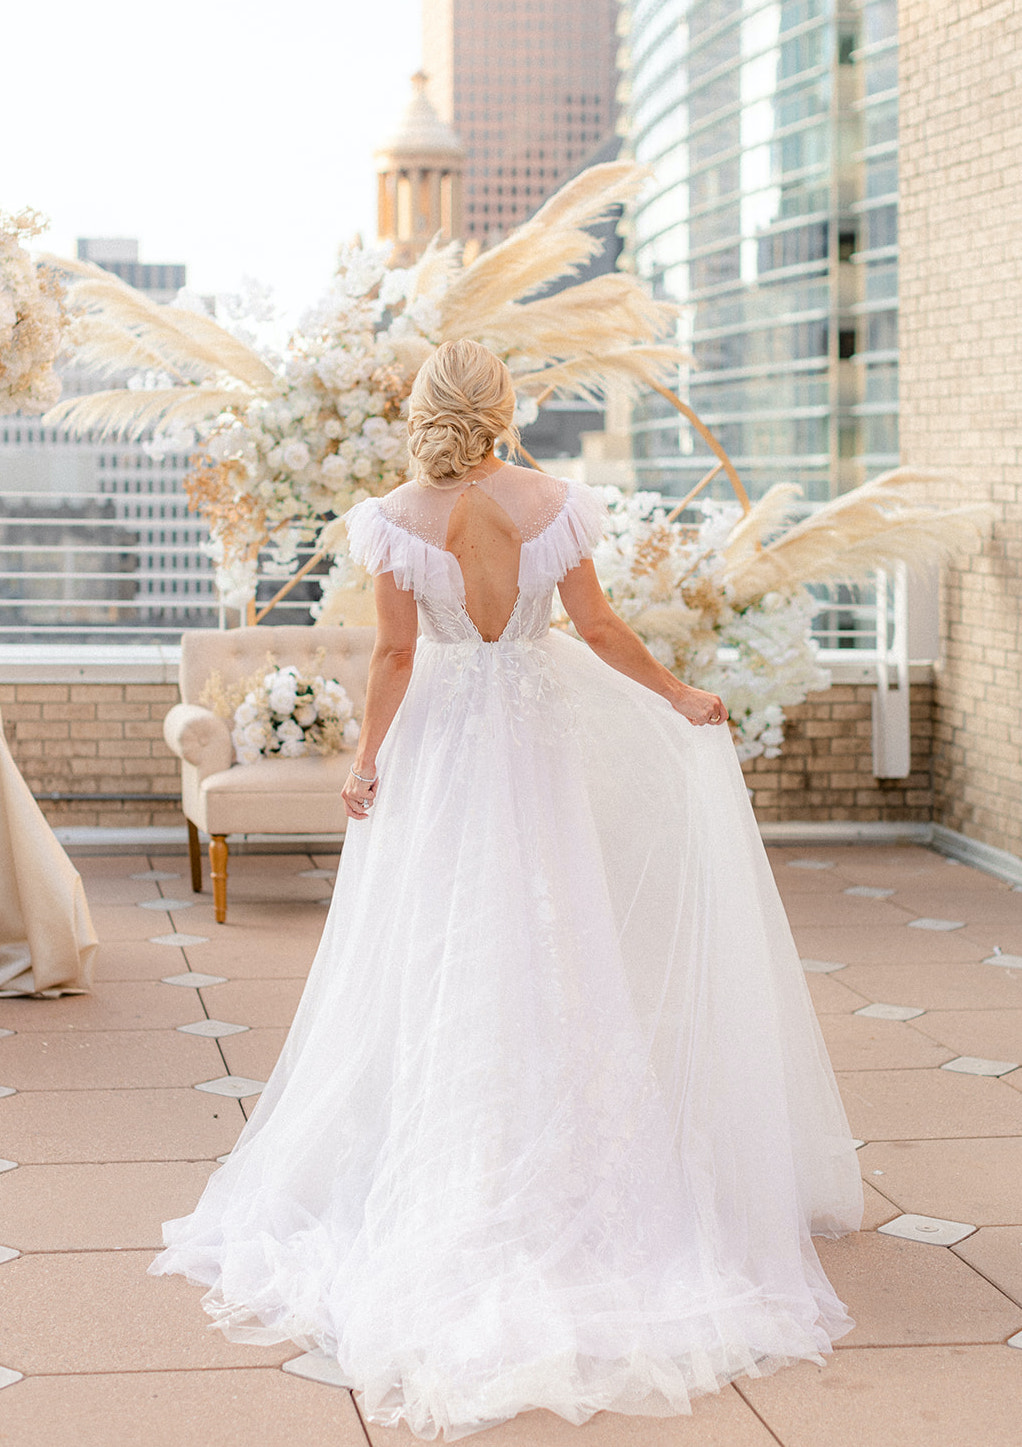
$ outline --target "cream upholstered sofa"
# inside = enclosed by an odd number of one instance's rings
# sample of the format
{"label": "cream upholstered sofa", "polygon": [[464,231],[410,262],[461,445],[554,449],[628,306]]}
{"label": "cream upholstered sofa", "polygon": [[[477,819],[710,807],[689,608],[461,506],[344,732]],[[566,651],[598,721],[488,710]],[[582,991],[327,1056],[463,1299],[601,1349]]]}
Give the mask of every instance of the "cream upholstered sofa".
{"label": "cream upholstered sofa", "polygon": [[253,675],[272,657],[274,664],[335,679],[345,687],[359,716],[364,706],[369,660],[376,633],[371,627],[316,627],[288,626],[189,631],[183,635],[180,671],[181,703],[173,707],[164,720],[165,741],[182,762],[182,807],[187,821],[193,891],[203,888],[199,829],[208,834],[216,922],[226,920],[228,835],[252,833],[315,835],[343,833],[347,822],[341,792],[352,754],[265,759],[251,764],[235,765],[229,722],[198,702],[211,675],[218,672],[226,687]]}

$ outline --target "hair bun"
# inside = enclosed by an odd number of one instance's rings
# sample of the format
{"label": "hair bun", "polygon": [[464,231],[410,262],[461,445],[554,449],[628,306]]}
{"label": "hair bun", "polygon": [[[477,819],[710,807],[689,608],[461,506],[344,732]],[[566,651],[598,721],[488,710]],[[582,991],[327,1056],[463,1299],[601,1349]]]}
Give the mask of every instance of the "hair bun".
{"label": "hair bun", "polygon": [[518,443],[518,433],[513,422],[515,395],[510,373],[504,363],[490,350],[471,340],[442,343],[419,371],[412,390],[409,408],[409,449],[417,464],[419,480],[429,486],[456,481],[486,457],[496,440],[505,440],[512,448]]}

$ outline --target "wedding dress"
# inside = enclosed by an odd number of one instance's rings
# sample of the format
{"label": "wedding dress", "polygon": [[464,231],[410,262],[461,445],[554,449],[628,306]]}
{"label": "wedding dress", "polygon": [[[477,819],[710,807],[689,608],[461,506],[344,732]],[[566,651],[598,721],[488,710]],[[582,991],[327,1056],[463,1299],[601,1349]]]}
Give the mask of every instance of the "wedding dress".
{"label": "wedding dress", "polygon": [[694,727],[659,696],[604,665],[584,644],[549,627],[554,585],[595,548],[605,521],[601,501],[585,486],[505,467],[477,487],[509,520],[504,541],[519,550],[516,602],[497,641],[485,642],[466,607],[465,575],[444,543],[461,495],[408,484],[347,514],[352,555],[416,594],[421,629],[409,689],[379,756],[379,797],[367,821],[350,824],[321,946],[282,1055],[237,1144],[189,1217],[168,1223],[154,1273],[179,1272],[209,1287],[202,1304],[231,1339],[261,1344],[289,1340],[335,1359],[371,1420],[450,1440],[537,1407],[579,1423],[599,1410],[649,1415],[685,1413],[694,1395],[825,1352],[852,1324],[821,1269],[810,1234],[838,1235],[859,1227],[862,1197],[853,1144],[727,728]]}

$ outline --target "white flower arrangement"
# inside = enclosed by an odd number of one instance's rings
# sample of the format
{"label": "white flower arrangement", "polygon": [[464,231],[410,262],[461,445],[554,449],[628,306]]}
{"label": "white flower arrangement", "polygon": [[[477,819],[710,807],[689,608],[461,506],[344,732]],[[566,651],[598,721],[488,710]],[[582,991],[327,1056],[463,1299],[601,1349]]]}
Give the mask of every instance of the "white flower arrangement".
{"label": "white flower arrangement", "polygon": [[244,406],[223,411],[202,433],[201,456],[186,487],[194,503],[209,519],[220,592],[231,607],[254,594],[254,558],[266,539],[284,576],[296,566],[298,547],[315,539],[325,517],[341,514],[366,496],[385,494],[404,480],[407,472],[407,398],[417,366],[440,340],[434,331],[436,306],[429,296],[410,294],[414,273],[388,269],[386,248],[344,248],[332,289],[302,321],[283,364],[276,371],[272,396],[249,398]]}
{"label": "white flower arrangement", "polygon": [[703,516],[697,525],[684,525],[671,518],[666,500],[652,491],[626,494],[614,486],[600,489],[610,511],[610,528],[593,556],[598,577],[615,611],[633,627],[656,658],[686,683],[718,693],[727,705],[739,758],[780,755],[786,708],[803,701],[809,692],[829,688],[830,676],[818,661],[818,648],[810,633],[815,602],[803,586],[768,593],[752,602],[738,606],[726,575],[725,544],[742,511],[737,505],[705,502],[696,505]]}
{"label": "white flower arrangement", "polygon": [[36,264],[22,246],[22,239],[39,234],[47,224],[37,211],[25,211],[15,216],[0,211],[0,414],[15,411],[38,415],[54,405],[60,397],[61,384],[52,367],[63,344],[66,317],[61,283],[52,269]]}
{"label": "white flower arrangement", "polygon": [[360,728],[351,700],[342,685],[335,680],[303,675],[294,667],[276,669],[249,683],[248,690],[233,712],[232,740],[238,764],[251,764],[262,758],[296,758],[308,754],[328,755],[356,745]]}

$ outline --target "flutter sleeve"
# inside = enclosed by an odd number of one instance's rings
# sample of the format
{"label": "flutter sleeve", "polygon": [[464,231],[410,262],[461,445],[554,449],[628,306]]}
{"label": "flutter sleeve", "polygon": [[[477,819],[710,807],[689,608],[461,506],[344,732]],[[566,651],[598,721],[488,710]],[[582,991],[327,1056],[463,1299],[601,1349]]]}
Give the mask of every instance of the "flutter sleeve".
{"label": "flutter sleeve", "polygon": [[538,588],[559,582],[569,571],[591,556],[604,535],[609,519],[607,506],[601,494],[589,485],[572,480],[566,483],[567,489],[561,509],[549,525],[523,548],[521,582],[523,588]]}
{"label": "flutter sleeve", "polygon": [[388,572],[393,573],[396,586],[419,596],[444,596],[452,587],[450,562],[443,551],[432,547],[415,534],[388,518],[378,498],[368,498],[355,505],[344,516],[350,557],[372,576]]}

